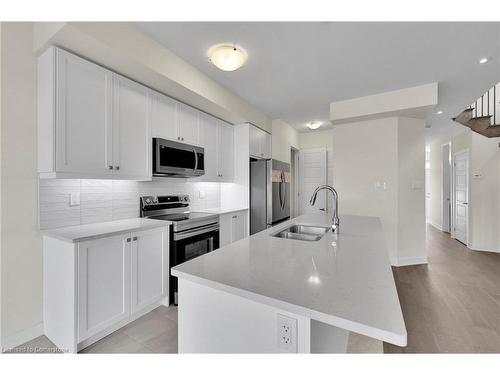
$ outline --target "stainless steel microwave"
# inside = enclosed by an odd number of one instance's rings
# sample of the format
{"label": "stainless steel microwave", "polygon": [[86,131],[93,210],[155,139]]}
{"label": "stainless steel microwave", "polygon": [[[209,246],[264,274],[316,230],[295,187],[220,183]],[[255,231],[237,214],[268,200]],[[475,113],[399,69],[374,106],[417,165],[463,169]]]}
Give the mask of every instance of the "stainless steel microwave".
{"label": "stainless steel microwave", "polygon": [[205,171],[204,158],[204,148],[159,138],[153,138],[153,176],[174,177],[184,178],[189,177],[196,177],[204,175]]}

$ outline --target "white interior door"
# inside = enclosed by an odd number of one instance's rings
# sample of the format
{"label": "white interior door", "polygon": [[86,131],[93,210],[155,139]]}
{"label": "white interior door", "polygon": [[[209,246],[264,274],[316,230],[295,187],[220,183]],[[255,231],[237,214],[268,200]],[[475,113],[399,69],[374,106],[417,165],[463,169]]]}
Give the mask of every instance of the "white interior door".
{"label": "white interior door", "polygon": [[450,143],[442,146],[442,214],[442,230],[449,233],[451,226],[451,174],[450,147]]}
{"label": "white interior door", "polygon": [[454,155],[453,183],[454,191],[453,197],[454,201],[454,237],[458,240],[467,245],[468,237],[468,164],[469,160],[467,150]]}
{"label": "white interior door", "polygon": [[326,148],[322,148],[318,149],[301,150],[299,156],[299,175],[300,185],[299,198],[300,214],[314,212],[318,212],[319,209],[327,209],[327,190],[323,191],[318,194],[315,206],[311,206],[309,202],[312,195],[316,187],[320,185],[327,184],[327,152]]}

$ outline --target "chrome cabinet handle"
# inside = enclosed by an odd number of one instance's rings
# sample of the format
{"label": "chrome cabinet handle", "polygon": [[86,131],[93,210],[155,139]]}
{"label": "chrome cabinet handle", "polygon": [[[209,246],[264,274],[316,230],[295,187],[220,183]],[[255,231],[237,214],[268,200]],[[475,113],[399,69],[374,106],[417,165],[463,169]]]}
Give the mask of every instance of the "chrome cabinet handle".
{"label": "chrome cabinet handle", "polygon": [[181,140],[184,141],[184,138],[182,136]]}
{"label": "chrome cabinet handle", "polygon": [[113,170],[114,168],[114,167],[110,165],[111,166],[108,166],[109,171],[110,170]]}
{"label": "chrome cabinet handle", "polygon": [[180,140],[182,138],[178,137],[177,136],[177,140]]}
{"label": "chrome cabinet handle", "polygon": [[134,236],[136,237],[133,237],[133,241],[137,241],[138,237]]}
{"label": "chrome cabinet handle", "polygon": [[126,239],[127,243],[131,242],[131,238],[128,238]]}
{"label": "chrome cabinet handle", "polygon": [[238,217],[236,216],[232,216],[233,219],[236,219]]}
{"label": "chrome cabinet handle", "polygon": [[118,166],[116,166],[115,169],[118,170],[121,168]]}

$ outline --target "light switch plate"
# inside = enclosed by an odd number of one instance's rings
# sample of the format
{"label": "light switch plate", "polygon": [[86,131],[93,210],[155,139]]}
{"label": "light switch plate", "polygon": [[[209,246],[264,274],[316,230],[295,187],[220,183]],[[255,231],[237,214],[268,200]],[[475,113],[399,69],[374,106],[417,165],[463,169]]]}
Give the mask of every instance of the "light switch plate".
{"label": "light switch plate", "polygon": [[70,195],[70,206],[79,206],[80,204],[80,192],[71,192]]}

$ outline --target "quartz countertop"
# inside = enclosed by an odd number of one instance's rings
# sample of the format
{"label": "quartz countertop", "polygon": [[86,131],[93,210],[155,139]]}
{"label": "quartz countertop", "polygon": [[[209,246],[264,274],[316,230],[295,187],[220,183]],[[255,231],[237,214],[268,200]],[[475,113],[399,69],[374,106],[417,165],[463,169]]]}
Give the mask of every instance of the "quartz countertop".
{"label": "quartz countertop", "polygon": [[300,216],[172,268],[172,275],[289,311],[341,328],[401,346],[406,346],[407,334],[386,248],[380,218],[347,215],[340,217],[339,233],[327,232],[320,240],[315,242],[278,238],[271,235],[293,224],[300,224],[330,227],[332,216],[328,213],[315,213]]}
{"label": "quartz countertop", "polygon": [[42,230],[42,235],[73,243],[101,238],[113,235],[123,234],[128,232],[146,230],[170,225],[170,222],[161,220],[157,220],[142,218],[134,218],[130,219],[118,220],[113,221],[89,224],[73,226],[49,230]]}
{"label": "quartz countertop", "polygon": [[248,208],[243,208],[239,207],[241,208],[217,208],[203,209],[193,210],[191,211],[196,212],[211,213],[220,215],[224,214],[231,213],[235,212],[248,210]]}

